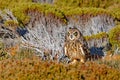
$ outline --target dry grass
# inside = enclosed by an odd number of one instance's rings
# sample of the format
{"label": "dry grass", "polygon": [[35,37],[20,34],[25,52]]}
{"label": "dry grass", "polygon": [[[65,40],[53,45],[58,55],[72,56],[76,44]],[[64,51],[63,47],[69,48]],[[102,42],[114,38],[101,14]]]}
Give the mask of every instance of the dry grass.
{"label": "dry grass", "polygon": [[[120,56],[116,56],[110,57],[108,59],[108,57],[103,60],[89,62],[88,60],[85,64],[79,63],[78,63],[75,65],[71,65],[60,63],[58,63],[50,61],[41,61],[40,58],[36,57],[33,55],[30,57],[24,55],[24,58],[11,58],[5,59],[1,61],[0,62],[0,80],[74,80],[72,79],[77,80],[119,80],[120,78],[120,62],[117,62],[120,60]],[[28,54],[23,51],[22,50],[23,54]]]}

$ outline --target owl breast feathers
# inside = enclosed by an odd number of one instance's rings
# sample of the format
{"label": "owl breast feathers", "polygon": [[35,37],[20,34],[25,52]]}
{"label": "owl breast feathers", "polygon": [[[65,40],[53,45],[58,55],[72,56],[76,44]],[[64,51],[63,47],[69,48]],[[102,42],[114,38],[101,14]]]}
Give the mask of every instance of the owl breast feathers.
{"label": "owl breast feathers", "polygon": [[88,54],[87,51],[88,51],[85,45],[81,43],[80,39],[84,40],[83,39],[83,37],[79,30],[75,28],[71,28],[71,30],[70,28],[66,36],[66,39],[64,47],[64,51],[65,55],[69,57],[72,61],[75,60],[80,60],[81,62],[85,62],[86,60],[86,55]]}

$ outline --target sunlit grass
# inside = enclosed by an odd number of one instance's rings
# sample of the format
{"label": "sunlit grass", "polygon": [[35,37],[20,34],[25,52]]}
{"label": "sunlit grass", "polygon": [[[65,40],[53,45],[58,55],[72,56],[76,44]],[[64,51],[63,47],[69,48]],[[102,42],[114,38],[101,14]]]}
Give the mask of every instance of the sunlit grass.
{"label": "sunlit grass", "polygon": [[[98,79],[99,80],[108,80],[112,79],[119,80],[120,78],[120,55],[117,55],[112,57],[108,56],[103,59],[104,60],[88,61],[84,64],[83,64],[79,62],[78,63],[73,65],[61,63],[57,63],[53,61],[41,61],[41,59],[32,54],[34,54],[34,52],[28,51],[21,51],[21,57],[19,57],[19,59],[17,54],[16,57],[14,57],[6,59],[0,61],[0,79],[3,80],[11,80],[9,79],[16,80],[32,80],[41,79],[45,80],[48,79],[53,80],[51,79],[59,80],[57,79],[64,80],[70,80],[77,79],[75,80],[81,79],[94,80]],[[18,54],[20,54],[19,52]],[[30,56],[31,55],[31,58]]]}

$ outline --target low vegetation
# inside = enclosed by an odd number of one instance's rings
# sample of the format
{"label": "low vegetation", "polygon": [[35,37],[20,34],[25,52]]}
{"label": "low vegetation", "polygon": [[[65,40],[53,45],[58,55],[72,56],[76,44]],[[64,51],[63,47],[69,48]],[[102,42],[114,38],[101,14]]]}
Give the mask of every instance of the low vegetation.
{"label": "low vegetation", "polygon": [[109,0],[68,0],[70,1],[66,0],[55,0],[55,4],[58,6],[60,6],[67,7],[65,6],[74,7],[90,7],[103,8],[107,8],[111,6],[113,7],[114,5],[114,7],[119,5],[120,3],[120,1],[118,0],[111,0],[113,1]]}
{"label": "low vegetation", "polygon": [[24,50],[23,48],[23,50],[19,52],[14,56],[9,56],[9,58],[4,57],[1,61],[0,59],[0,79],[2,80],[6,79],[4,80],[30,80],[43,79],[47,80],[46,79],[54,80],[52,79],[59,80],[57,79],[64,80],[62,79],[69,80],[74,80],[72,79],[81,80],[100,80],[119,80],[120,78],[120,55],[115,55],[111,57],[110,56],[106,56],[104,59],[95,61],[87,61],[85,64],[81,63],[77,62],[79,63],[73,65],[62,63],[58,63],[55,61],[47,61],[41,60],[41,58],[40,57],[36,57],[34,52],[30,50]]}
{"label": "low vegetation", "polygon": [[[29,23],[30,16],[29,16],[26,14],[30,11],[34,11],[33,12],[37,11],[39,12],[47,15],[52,14],[52,15],[61,19],[66,22],[66,20],[65,16],[76,15],[87,15],[94,16],[102,14],[109,15],[118,21],[120,20],[120,12],[119,10],[120,6],[116,6],[114,5],[119,5],[120,3],[120,1],[118,0],[112,0],[114,1],[108,0],[86,0],[88,1],[80,0],[69,0],[71,1],[64,0],[66,1],[56,0],[54,1],[54,5],[46,4],[35,3],[30,0],[14,0],[10,1],[12,0],[3,1],[1,0],[0,7],[1,10],[8,9],[10,9],[18,19],[20,19],[25,25],[28,21]],[[13,5],[10,5],[11,4]]]}
{"label": "low vegetation", "polygon": [[95,39],[108,38],[108,34],[104,32],[101,32],[101,33],[90,35],[92,36],[85,36],[85,38],[87,41],[90,40]]}
{"label": "low vegetation", "polygon": [[[58,19],[67,25],[68,21],[69,22],[68,18],[76,19],[76,22],[77,21],[76,17],[81,16],[85,16],[85,18],[93,17],[99,15],[106,15],[113,18],[115,22],[115,27],[111,29],[107,34],[107,32],[103,32],[89,36],[85,36],[86,41],[93,39],[95,39],[108,38],[110,42],[112,45],[112,50],[109,50],[104,58],[104,59],[97,60],[93,61],[88,61],[84,64],[78,62],[78,63],[74,65],[70,65],[65,63],[49,60],[42,60],[40,56],[36,56],[36,52],[30,49],[24,48],[25,49],[21,48],[18,52],[13,51],[15,50],[13,49],[10,50],[16,53],[14,53],[14,55],[9,54],[6,49],[5,51],[4,45],[1,40],[1,34],[0,37],[0,80],[51,80],[100,80],[119,80],[120,78],[120,52],[118,53],[115,52],[114,46],[117,45],[117,49],[120,49],[120,0],[54,0],[54,4],[40,3],[36,3],[32,1],[34,0],[0,0],[0,13],[2,12],[9,16],[11,19],[9,20],[4,19],[3,16],[0,15],[0,27],[2,26],[15,28],[19,26],[19,27],[23,27],[29,23],[32,18],[30,14],[34,15],[42,14],[44,18],[49,16],[53,18]],[[10,17],[4,10],[9,9],[13,14],[16,17],[17,21],[16,21]],[[49,24],[45,23],[47,27],[47,25]],[[7,29],[10,31],[12,30]],[[39,16],[40,19],[40,15]]]}
{"label": "low vegetation", "polygon": [[99,63],[95,62],[86,62],[85,64],[79,63],[75,65],[71,65],[59,63],[52,62],[50,61],[48,62],[42,61],[38,58],[36,57],[31,58],[33,59],[25,58],[20,60],[18,59],[8,59],[1,61],[0,62],[0,79],[2,80],[6,79],[7,80],[30,80],[43,79],[47,79],[54,80],[52,79],[59,80],[57,79],[64,80],[74,80],[72,79],[81,80],[99,80],[119,80],[120,78],[120,72],[118,68],[118,64],[120,64],[118,61],[118,63],[104,62]]}
{"label": "low vegetation", "polygon": [[120,46],[120,25],[117,25],[116,27],[112,29],[109,33],[110,42],[114,45],[118,44],[116,45]]}

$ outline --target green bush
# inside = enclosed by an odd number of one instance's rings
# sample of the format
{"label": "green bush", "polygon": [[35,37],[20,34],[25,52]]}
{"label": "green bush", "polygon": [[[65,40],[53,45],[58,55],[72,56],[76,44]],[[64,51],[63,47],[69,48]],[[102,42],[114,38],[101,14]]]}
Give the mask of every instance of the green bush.
{"label": "green bush", "polygon": [[107,8],[114,5],[119,4],[120,2],[119,0],[68,0],[70,1],[66,0],[55,0],[55,3],[54,4],[60,7],[62,6],[65,7],[67,6],[72,7],[96,7],[99,8],[97,7],[102,8]]}
{"label": "green bush", "polygon": [[111,41],[112,45],[118,45],[120,48],[120,25],[115,26],[113,29],[110,30],[109,35],[110,43]]}
{"label": "green bush", "polygon": [[21,5],[17,7],[12,9],[13,12],[16,17],[21,20],[24,24],[28,22],[30,18],[30,15],[29,17],[28,13],[32,13],[33,11],[33,13],[37,12],[39,14],[44,14],[45,16],[49,16],[50,15],[54,17],[52,18],[57,18],[62,20],[60,21],[66,22],[65,16],[64,16],[63,12],[58,9],[55,7],[48,4],[41,4],[31,3],[27,3],[25,4],[21,4]]}
{"label": "green bush", "polygon": [[8,27],[17,27],[18,26],[18,22],[13,20],[8,20],[4,22],[4,25]]}
{"label": "green bush", "polygon": [[54,4],[50,5],[51,4],[43,4],[37,3],[33,3],[32,0],[8,0],[6,1],[0,0],[0,8],[1,10],[5,9],[9,9],[13,12],[15,16],[25,24],[29,22],[30,18],[30,15],[29,17],[28,12],[32,11],[33,12],[39,11],[38,12],[40,15],[41,13],[47,15],[45,16],[52,15],[52,16],[60,19],[64,22],[67,23],[67,21],[65,17],[67,16],[71,16],[80,15],[80,16],[85,15],[88,17],[87,15],[92,16],[100,15],[103,14],[111,16],[119,22],[120,18],[120,12],[119,8],[120,8],[119,6],[113,6],[113,4],[117,5],[120,4],[120,1],[118,0],[112,0],[114,1],[108,0],[86,0],[88,1],[80,0],[69,0],[71,1],[65,0],[56,0]]}
{"label": "green bush", "polygon": [[23,3],[31,3],[33,1],[31,0],[3,0],[5,1],[1,0],[0,1],[0,9],[7,9],[5,8],[9,9],[14,8],[18,6]]}
{"label": "green bush", "polygon": [[104,38],[108,38],[108,34],[105,32],[101,32],[101,33],[90,35],[92,36],[84,36],[87,41],[93,39],[99,39]]}
{"label": "green bush", "polygon": [[67,7],[69,8],[61,8],[64,13],[66,16],[73,15],[73,16],[76,15],[82,15],[80,16],[88,14],[89,15],[94,16],[103,14],[110,15],[109,11],[108,13],[107,10],[101,8],[97,8],[91,7],[87,8],[83,7],[85,8],[73,8]]}

